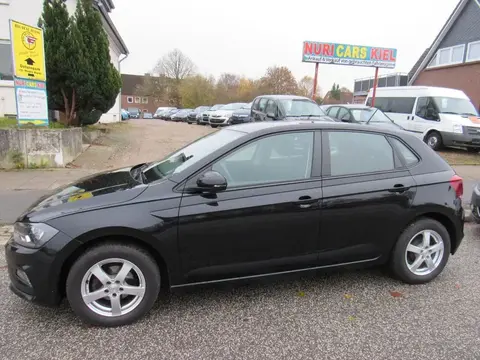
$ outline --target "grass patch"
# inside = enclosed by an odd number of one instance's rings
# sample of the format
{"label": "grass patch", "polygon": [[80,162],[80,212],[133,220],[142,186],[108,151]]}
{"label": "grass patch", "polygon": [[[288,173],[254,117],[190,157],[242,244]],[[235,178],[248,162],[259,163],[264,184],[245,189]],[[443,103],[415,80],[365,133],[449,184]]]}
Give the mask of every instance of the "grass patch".
{"label": "grass patch", "polygon": [[17,127],[17,121],[16,119],[0,117],[0,128],[13,128]]}
{"label": "grass patch", "polygon": [[480,165],[480,153],[469,153],[464,150],[450,149],[448,150],[439,151],[438,154],[444,158],[450,165]]}
{"label": "grass patch", "polygon": [[[26,125],[19,127],[15,118],[1,118],[0,116],[0,128],[44,128],[42,127],[38,127],[34,125]],[[49,128],[54,129],[62,129],[67,127],[63,124],[58,122],[49,122]]]}

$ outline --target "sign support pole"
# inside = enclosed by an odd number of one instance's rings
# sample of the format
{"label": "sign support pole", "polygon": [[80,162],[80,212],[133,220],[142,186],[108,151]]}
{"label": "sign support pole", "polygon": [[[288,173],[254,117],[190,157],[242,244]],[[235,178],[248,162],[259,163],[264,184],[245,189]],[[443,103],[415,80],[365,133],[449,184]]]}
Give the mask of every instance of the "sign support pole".
{"label": "sign support pole", "polygon": [[376,92],[378,80],[378,67],[375,67],[375,74],[373,90],[372,98],[372,102],[371,106],[373,107],[375,106]]}
{"label": "sign support pole", "polygon": [[316,101],[317,85],[318,76],[318,72],[319,62],[315,63],[315,70],[313,84],[313,91],[312,98],[315,102]]}

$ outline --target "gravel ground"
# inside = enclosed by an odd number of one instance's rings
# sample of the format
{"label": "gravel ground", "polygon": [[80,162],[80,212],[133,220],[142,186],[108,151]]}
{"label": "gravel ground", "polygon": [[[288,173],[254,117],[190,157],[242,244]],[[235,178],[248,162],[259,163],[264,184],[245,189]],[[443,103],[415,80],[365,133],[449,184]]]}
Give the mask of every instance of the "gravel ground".
{"label": "gravel ground", "polygon": [[0,350],[4,359],[282,359],[480,359],[480,283],[477,278],[480,268],[480,225],[468,224],[466,228],[466,237],[457,254],[451,258],[443,274],[435,281],[427,285],[409,286],[391,279],[381,269],[375,269],[324,275],[319,274],[262,280],[246,284],[218,285],[191,289],[163,296],[146,318],[128,327],[109,329],[95,328],[82,325],[65,303],[58,309],[44,308],[28,303],[12,294],[8,289],[8,280],[3,252],[0,256]]}
{"label": "gravel ground", "polygon": [[159,120],[151,120],[140,119],[126,121],[104,136],[73,162],[72,166],[93,169],[102,169],[115,168],[137,164],[143,162],[158,160],[188,143],[215,130],[208,126],[189,125],[185,123],[176,123]]}

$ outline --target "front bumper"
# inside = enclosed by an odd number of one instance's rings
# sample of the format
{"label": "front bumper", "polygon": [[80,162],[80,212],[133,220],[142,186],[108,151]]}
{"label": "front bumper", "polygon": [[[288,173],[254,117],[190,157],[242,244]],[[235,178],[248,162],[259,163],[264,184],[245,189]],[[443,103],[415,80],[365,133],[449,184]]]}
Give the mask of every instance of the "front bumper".
{"label": "front bumper", "polygon": [[219,126],[224,126],[229,125],[229,118],[224,117],[220,118],[214,118],[210,117],[209,121],[210,125]]}
{"label": "front bumper", "polygon": [[480,132],[477,132],[476,128],[470,127],[463,127],[463,133],[441,132],[443,144],[447,146],[456,146],[467,147],[480,148]]}
{"label": "front bumper", "polygon": [[68,243],[72,243],[72,239],[61,232],[60,232],[42,247],[37,249],[33,249],[19,245],[10,239],[5,246],[5,251],[11,291],[24,299],[48,306],[54,306],[58,305],[62,298],[60,282],[60,275],[65,258],[62,257],[63,249],[66,249]]}
{"label": "front bumper", "polygon": [[235,124],[241,124],[250,122],[250,117],[248,116],[242,117],[236,116],[232,116],[230,123],[230,124],[234,125]]}

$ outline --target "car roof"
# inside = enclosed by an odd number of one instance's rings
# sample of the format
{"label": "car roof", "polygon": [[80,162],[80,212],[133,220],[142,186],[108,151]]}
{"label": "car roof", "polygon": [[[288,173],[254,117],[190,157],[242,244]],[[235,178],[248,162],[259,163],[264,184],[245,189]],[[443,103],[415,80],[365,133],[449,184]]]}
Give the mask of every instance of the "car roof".
{"label": "car roof", "polygon": [[294,99],[305,100],[314,101],[309,98],[305,97],[296,95],[261,95],[257,97],[259,98],[263,98],[278,99]]}
{"label": "car roof", "polygon": [[338,107],[343,107],[351,109],[370,109],[373,107],[362,104],[332,104],[327,106],[331,107],[335,106]]}
{"label": "car roof", "polygon": [[296,130],[336,130],[334,129],[344,130],[378,132],[386,134],[402,134],[406,133],[405,131],[370,125],[368,127],[362,124],[349,123],[326,121],[315,121],[302,120],[298,121],[275,121],[255,122],[230,126],[226,130],[242,132],[247,134],[262,133],[271,133]]}

